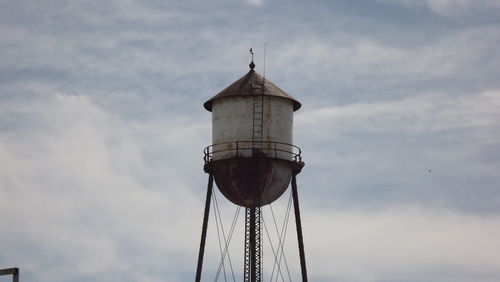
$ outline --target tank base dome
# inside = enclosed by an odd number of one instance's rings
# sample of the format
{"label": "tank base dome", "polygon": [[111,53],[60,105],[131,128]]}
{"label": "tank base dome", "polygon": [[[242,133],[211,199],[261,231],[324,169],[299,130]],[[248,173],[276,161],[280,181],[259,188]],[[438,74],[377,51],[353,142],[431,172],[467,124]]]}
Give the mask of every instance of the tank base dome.
{"label": "tank base dome", "polygon": [[241,157],[208,162],[207,167],[214,175],[217,186],[223,195],[234,204],[246,207],[254,207],[263,206],[271,203],[280,197],[286,190],[290,182],[293,173],[299,173],[304,163],[272,158],[241,158]]}

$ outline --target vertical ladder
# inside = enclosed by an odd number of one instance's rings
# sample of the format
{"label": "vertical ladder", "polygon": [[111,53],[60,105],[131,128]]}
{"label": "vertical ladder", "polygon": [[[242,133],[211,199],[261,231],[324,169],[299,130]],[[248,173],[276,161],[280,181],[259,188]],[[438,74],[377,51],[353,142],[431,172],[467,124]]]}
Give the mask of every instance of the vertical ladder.
{"label": "vertical ladder", "polygon": [[252,148],[254,148],[254,154],[259,153],[262,148],[263,133],[263,129],[264,99],[263,93],[264,88],[263,85],[259,85],[262,90],[262,95],[254,95],[253,100],[253,121],[252,126],[253,130],[252,137]]}

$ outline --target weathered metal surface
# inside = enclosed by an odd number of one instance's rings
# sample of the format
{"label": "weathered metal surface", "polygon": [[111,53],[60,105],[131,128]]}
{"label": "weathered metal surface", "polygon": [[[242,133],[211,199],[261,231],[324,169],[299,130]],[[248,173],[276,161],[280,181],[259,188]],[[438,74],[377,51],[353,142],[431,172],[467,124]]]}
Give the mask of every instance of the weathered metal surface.
{"label": "weathered metal surface", "polygon": [[263,206],[271,203],[280,197],[286,190],[289,184],[294,171],[299,164],[295,162],[278,159],[253,157],[255,158],[238,158],[215,161],[210,162],[217,186],[223,195],[228,199],[235,204],[246,207],[254,207]]}
{"label": "weathered metal surface", "polygon": [[[252,96],[236,96],[214,101],[212,111],[212,144],[219,147],[214,150],[218,151],[230,149],[223,146],[231,145],[231,142],[246,140],[254,140],[255,127],[253,122],[256,118],[253,111],[254,105],[254,100]],[[262,125],[257,129],[261,135],[258,141],[268,142],[271,141],[292,144],[293,106],[291,101],[274,97],[266,97],[263,101],[263,112]],[[233,151],[226,151],[223,153],[217,154],[214,159],[230,158],[235,156]],[[263,144],[259,148],[266,149],[270,149],[269,143]],[[248,154],[250,151],[242,152]]]}
{"label": "weathered metal surface", "polygon": [[9,268],[5,269],[0,269],[0,276],[5,275],[13,275],[13,282],[19,282],[19,268]]}
{"label": "weathered metal surface", "polygon": [[277,86],[268,80],[264,80],[264,78],[253,70],[250,70],[248,73],[229,86],[223,90],[202,105],[209,111],[212,111],[212,105],[215,100],[217,100],[229,97],[242,96],[249,96],[258,95],[273,96],[293,101],[293,110],[296,111],[301,107],[301,103],[288,94]]}
{"label": "weathered metal surface", "polygon": [[8,275],[15,274],[19,272],[19,268],[8,268],[6,269],[0,269],[0,275]]}

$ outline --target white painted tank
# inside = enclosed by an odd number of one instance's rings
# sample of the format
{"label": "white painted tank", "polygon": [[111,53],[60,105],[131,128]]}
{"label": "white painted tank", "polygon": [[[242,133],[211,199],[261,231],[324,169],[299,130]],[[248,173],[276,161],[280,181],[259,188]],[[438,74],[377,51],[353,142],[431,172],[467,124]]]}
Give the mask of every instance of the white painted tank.
{"label": "white painted tank", "polygon": [[[260,149],[262,153],[269,157],[274,157],[286,159],[291,159],[291,154],[284,151],[290,152],[292,148],[286,144],[292,144],[293,102],[284,98],[271,96],[264,96],[261,100],[263,103],[262,126],[257,126],[257,130],[262,129],[262,136],[253,143],[254,138],[253,134],[254,126],[253,122],[254,106],[254,99],[261,99],[251,96],[238,96],[215,100],[212,105],[212,144],[214,144],[214,151],[222,151],[224,152],[214,154],[214,160],[225,159],[237,156],[250,157],[252,154],[252,147]],[[236,150],[236,145],[238,145],[238,150]]]}

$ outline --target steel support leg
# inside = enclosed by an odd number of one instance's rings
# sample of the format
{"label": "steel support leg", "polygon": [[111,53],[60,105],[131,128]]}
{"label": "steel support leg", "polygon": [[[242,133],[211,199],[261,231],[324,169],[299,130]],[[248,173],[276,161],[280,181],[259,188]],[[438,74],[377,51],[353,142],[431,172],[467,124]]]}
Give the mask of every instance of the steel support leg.
{"label": "steel support leg", "polygon": [[255,226],[256,228],[255,221],[255,208],[250,208],[250,241],[249,239],[250,245],[250,263],[251,271],[250,269],[251,277],[251,282],[256,282],[256,274],[255,276],[256,268],[256,256],[257,256],[255,240]]}
{"label": "steel support leg", "polygon": [[211,173],[210,172],[209,177],[206,198],[204,216],[202,230],[198,260],[197,269],[195,281],[200,282],[201,278],[202,267],[203,261],[207,230],[209,215],[213,184],[213,174]]}
{"label": "steel support leg", "polygon": [[301,221],[300,214],[300,210],[299,206],[297,188],[296,179],[296,175],[294,174],[292,178],[292,189],[294,208],[296,224],[297,233],[299,250],[301,270],[302,276],[302,281],[304,282],[308,282],[307,275],[305,256],[303,240]]}
{"label": "steel support leg", "polygon": [[251,282],[251,249],[251,222],[251,208],[246,208],[245,211],[245,236],[244,241],[245,239],[244,246],[244,272],[243,281],[246,282]]}
{"label": "steel support leg", "polygon": [[245,217],[245,246],[244,269],[244,282],[260,282],[262,277],[261,270],[262,265],[261,248],[261,231],[260,224],[261,210],[259,206],[255,208],[246,208]]}
{"label": "steel support leg", "polygon": [[257,282],[261,282],[262,280],[262,247],[261,242],[262,244],[261,235],[261,207],[256,207],[254,213],[255,211],[255,241],[254,239],[255,245],[255,254],[256,252],[254,263],[254,267],[255,281]]}

